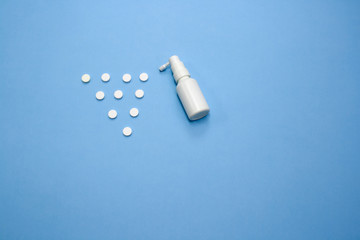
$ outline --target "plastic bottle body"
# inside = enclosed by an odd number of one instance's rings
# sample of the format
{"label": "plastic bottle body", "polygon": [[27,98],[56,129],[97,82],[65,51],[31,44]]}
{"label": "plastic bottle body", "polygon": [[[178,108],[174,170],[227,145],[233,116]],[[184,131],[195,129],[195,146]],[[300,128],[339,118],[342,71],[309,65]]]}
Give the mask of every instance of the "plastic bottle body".
{"label": "plastic bottle body", "polygon": [[210,109],[200,88],[196,80],[188,77],[184,77],[179,80],[176,89],[178,95],[180,100],[181,101],[187,115],[190,120],[196,120],[201,118],[205,116],[209,113]]}
{"label": "plastic bottle body", "polygon": [[190,74],[178,56],[175,55],[170,57],[168,62],[158,68],[162,73],[170,64],[173,75],[175,81],[177,85],[176,89],[177,93],[187,115],[190,120],[197,120],[204,117],[209,113],[210,109],[200,88],[196,80],[191,78],[190,79]]}

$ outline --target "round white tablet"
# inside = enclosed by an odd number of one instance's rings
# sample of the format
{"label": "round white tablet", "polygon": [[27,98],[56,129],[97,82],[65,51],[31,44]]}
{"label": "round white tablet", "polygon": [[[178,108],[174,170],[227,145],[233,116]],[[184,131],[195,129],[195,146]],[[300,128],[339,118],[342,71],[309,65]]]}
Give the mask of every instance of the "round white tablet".
{"label": "round white tablet", "polygon": [[110,79],[110,75],[107,73],[105,73],[101,75],[101,78],[103,82],[108,82]]}
{"label": "round white tablet", "polygon": [[108,113],[108,117],[112,119],[116,118],[117,116],[117,111],[115,110],[110,110]]}
{"label": "round white tablet", "polygon": [[87,83],[90,81],[90,75],[88,74],[83,74],[81,78],[82,82]]}
{"label": "round white tablet", "polygon": [[132,129],[129,127],[125,127],[123,130],[123,135],[126,136],[130,136],[132,133]]}
{"label": "round white tablet", "polygon": [[144,94],[144,91],[142,89],[138,89],[137,91],[136,89],[135,96],[138,98],[143,98]]}
{"label": "round white tablet", "polygon": [[141,81],[143,81],[144,82],[148,80],[148,74],[146,73],[141,73],[139,77]]}
{"label": "round white tablet", "polygon": [[99,100],[103,100],[105,96],[104,92],[102,91],[98,91],[96,94],[96,99]]}
{"label": "round white tablet", "polygon": [[131,75],[129,74],[124,74],[122,78],[124,82],[130,82],[131,80]]}
{"label": "round white tablet", "polygon": [[116,90],[114,93],[114,97],[117,99],[121,99],[123,96],[123,92],[120,90]]}
{"label": "round white tablet", "polygon": [[136,108],[131,108],[130,111],[130,115],[133,117],[137,117],[139,113],[139,110]]}

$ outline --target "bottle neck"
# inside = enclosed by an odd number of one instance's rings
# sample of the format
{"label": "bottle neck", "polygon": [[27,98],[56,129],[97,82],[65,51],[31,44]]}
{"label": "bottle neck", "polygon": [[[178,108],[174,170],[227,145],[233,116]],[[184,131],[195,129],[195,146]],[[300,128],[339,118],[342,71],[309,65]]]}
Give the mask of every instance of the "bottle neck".
{"label": "bottle neck", "polygon": [[176,84],[182,79],[188,78],[190,77],[190,73],[188,71],[185,67],[183,63],[178,57],[179,56],[172,56],[171,58],[170,56],[169,62],[171,66],[171,68]]}

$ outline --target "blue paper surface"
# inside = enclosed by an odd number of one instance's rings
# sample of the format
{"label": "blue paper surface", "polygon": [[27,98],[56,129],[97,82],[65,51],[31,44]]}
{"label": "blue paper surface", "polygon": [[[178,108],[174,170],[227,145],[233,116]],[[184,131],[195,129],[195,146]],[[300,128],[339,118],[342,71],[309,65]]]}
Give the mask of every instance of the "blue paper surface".
{"label": "blue paper surface", "polygon": [[[360,239],[360,66],[360,1],[77,1],[16,1],[2,0],[0,8],[0,239],[147,239],[217,239]],[[198,81],[211,109],[210,115],[199,121],[189,122],[178,99],[170,69],[161,74],[157,69],[173,54],[178,55],[194,78]],[[124,126],[132,126],[133,136],[126,138],[121,134]],[[142,100],[134,98],[134,90],[142,88],[146,94]],[[118,88],[125,94],[122,100],[116,101],[112,94]],[[137,107],[141,113],[134,119],[128,115],[131,107]],[[129,72],[133,78],[129,84],[122,83],[121,76]],[[111,74],[110,83],[101,82],[100,77],[105,71]],[[119,116],[111,121],[106,114],[111,109],[116,109]],[[100,102],[95,99],[95,93],[100,90],[106,93],[105,99]],[[80,77],[85,73],[91,74],[91,83],[83,84]],[[137,78],[141,72],[149,73],[149,80],[144,83]]]}

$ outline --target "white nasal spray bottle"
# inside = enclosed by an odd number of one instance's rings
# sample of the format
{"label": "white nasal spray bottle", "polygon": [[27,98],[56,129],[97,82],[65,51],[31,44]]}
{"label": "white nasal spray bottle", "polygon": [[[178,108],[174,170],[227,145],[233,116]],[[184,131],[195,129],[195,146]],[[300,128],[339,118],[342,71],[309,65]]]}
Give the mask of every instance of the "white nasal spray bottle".
{"label": "white nasal spray bottle", "polygon": [[209,113],[210,109],[196,80],[191,78],[190,79],[190,74],[178,56],[174,55],[175,56],[170,57],[169,62],[163,65],[158,69],[163,72],[170,64],[173,76],[177,85],[176,90],[189,119],[192,120],[197,120],[204,117]]}

